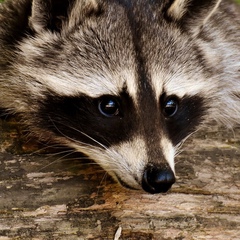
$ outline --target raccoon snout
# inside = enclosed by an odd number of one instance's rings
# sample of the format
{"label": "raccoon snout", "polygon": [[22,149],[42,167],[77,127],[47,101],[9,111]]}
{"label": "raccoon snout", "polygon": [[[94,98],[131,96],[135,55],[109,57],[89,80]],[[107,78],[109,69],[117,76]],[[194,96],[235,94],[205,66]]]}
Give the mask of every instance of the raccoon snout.
{"label": "raccoon snout", "polygon": [[162,193],[166,192],[171,188],[172,184],[174,184],[176,180],[173,171],[169,168],[167,168],[163,166],[155,166],[151,165],[146,167],[143,174],[142,185],[143,190],[145,190],[147,192],[154,194],[158,193]]}

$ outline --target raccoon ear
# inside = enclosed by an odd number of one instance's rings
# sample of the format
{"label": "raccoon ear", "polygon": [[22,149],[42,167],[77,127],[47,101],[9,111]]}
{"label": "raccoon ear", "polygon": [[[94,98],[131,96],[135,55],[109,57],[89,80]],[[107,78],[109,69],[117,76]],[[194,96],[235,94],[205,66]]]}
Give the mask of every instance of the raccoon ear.
{"label": "raccoon ear", "polygon": [[30,27],[36,32],[43,32],[47,30],[54,32],[60,32],[63,30],[67,31],[73,27],[77,25],[87,17],[94,13],[98,13],[100,8],[99,7],[98,0],[32,0],[32,13],[29,22]]}
{"label": "raccoon ear", "polygon": [[98,15],[101,11],[99,0],[76,0],[70,12],[67,25],[68,30],[73,28],[76,26],[77,26],[88,17],[89,17],[92,15]]}
{"label": "raccoon ear", "polygon": [[32,11],[31,15],[29,19],[29,25],[34,31],[38,33],[41,32],[48,30],[53,31],[60,31],[62,27],[63,23],[67,17],[69,9],[73,1],[74,0],[33,0],[32,3]]}
{"label": "raccoon ear", "polygon": [[167,11],[167,17],[176,22],[179,22],[182,26],[187,28],[192,27],[196,27],[199,29],[206,23],[218,7],[221,1],[222,0],[173,0],[170,6]]}

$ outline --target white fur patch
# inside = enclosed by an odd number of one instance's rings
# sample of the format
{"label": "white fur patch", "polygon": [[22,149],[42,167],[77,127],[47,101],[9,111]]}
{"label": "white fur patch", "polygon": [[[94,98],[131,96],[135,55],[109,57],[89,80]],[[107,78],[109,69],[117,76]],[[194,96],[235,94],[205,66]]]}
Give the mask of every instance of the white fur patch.
{"label": "white fur patch", "polygon": [[[141,138],[137,137],[132,140],[125,142],[122,143],[118,145],[110,147],[109,151],[113,153],[113,157],[118,157],[115,160],[118,167],[116,170],[116,174],[125,182],[131,186],[135,187],[136,188],[140,188],[140,184],[142,180],[142,175],[148,159],[145,141]],[[137,184],[136,186],[136,182],[137,180]]]}
{"label": "white fur patch", "polygon": [[215,81],[213,79],[209,79],[209,83],[208,80],[207,82],[205,77],[201,76],[201,73],[194,75],[196,74],[192,74],[186,73],[187,74],[178,73],[176,72],[170,76],[170,75],[166,77],[165,81],[164,88],[168,96],[171,95],[175,95],[179,97],[180,99],[184,97],[185,95],[192,96],[196,95],[207,96],[212,93],[212,88],[216,87]]}
{"label": "white fur patch", "polygon": [[100,74],[83,75],[75,76],[78,74],[73,74],[60,70],[55,73],[57,74],[47,73],[45,69],[33,69],[27,66],[19,66],[19,71],[23,71],[25,75],[29,75],[35,81],[30,81],[26,82],[26,87],[31,91],[29,92],[39,94],[45,90],[50,90],[55,93],[62,96],[77,96],[83,94],[94,98],[99,97],[103,95],[118,95],[123,89],[126,85],[128,91],[131,96],[136,102],[137,96],[137,89],[134,75],[131,71],[127,70],[120,72],[118,76],[114,75],[106,74],[104,76]]}
{"label": "white fur patch", "polygon": [[164,82],[162,76],[160,76],[161,74],[160,75],[159,70],[157,67],[152,69],[152,83],[155,94],[156,100],[159,101],[159,97],[162,95],[164,86]]}
{"label": "white fur patch", "polygon": [[174,173],[175,173],[175,165],[174,161],[175,151],[173,146],[171,142],[167,139],[163,137],[161,140],[161,146],[163,153],[163,154],[169,165]]}
{"label": "white fur patch", "polygon": [[127,184],[132,187],[136,189],[141,189],[141,183],[143,171],[147,162],[147,155],[145,143],[143,139],[139,138],[134,138],[133,140],[117,145],[108,148],[99,143],[99,147],[91,146],[83,143],[71,141],[67,144],[73,147],[79,151],[85,154],[100,165],[103,168],[116,180],[120,179]]}
{"label": "white fur patch", "polygon": [[173,73],[168,73],[165,71],[160,69],[156,66],[155,68],[152,68],[152,84],[155,91],[156,99],[159,100],[161,95],[164,90],[167,96],[176,95],[180,99],[186,95],[193,96],[201,94],[201,96],[209,96],[213,91],[216,86],[216,80],[213,78],[207,80],[206,82],[206,77],[202,75],[201,70],[196,67],[194,71],[189,71],[182,66],[176,67],[176,71]]}

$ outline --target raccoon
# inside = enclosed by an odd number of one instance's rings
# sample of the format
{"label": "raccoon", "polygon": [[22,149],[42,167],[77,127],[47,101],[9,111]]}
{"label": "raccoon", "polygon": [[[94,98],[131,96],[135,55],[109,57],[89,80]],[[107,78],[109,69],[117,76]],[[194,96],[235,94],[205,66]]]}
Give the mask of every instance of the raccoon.
{"label": "raccoon", "polygon": [[71,0],[6,0],[0,6],[0,107],[10,114],[18,114],[32,133],[47,141],[52,140],[71,147],[93,159],[124,187],[135,189],[142,189],[151,194],[167,192],[175,181],[174,157],[181,143],[190,135],[204,125],[213,120],[231,127],[240,121],[240,10],[236,4],[228,0]]}

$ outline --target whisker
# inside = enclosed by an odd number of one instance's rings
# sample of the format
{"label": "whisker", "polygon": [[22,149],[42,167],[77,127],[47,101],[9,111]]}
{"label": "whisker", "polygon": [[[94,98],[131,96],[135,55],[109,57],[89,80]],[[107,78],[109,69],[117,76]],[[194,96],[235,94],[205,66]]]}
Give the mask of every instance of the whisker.
{"label": "whisker", "polygon": [[99,184],[99,185],[96,196],[97,198],[99,195],[101,185],[103,185],[104,179],[105,181],[108,175],[106,171],[105,172]]}
{"label": "whisker", "polygon": [[60,155],[60,156],[64,154],[67,154],[68,155],[77,153],[79,153],[74,150],[65,150],[67,151],[62,151],[54,153],[47,153],[46,155],[48,160],[48,158],[50,158],[55,157]]}
{"label": "whisker", "polygon": [[[78,152],[77,151],[73,149],[68,149],[70,150],[63,151],[56,153],[51,153],[46,155],[48,156],[44,159],[49,159],[54,158],[59,155],[61,156],[59,157],[50,163],[43,167],[38,170],[39,171],[40,171],[56,163],[57,162],[71,160],[91,160],[88,156],[84,156],[70,157],[72,156],[71,155],[80,153]],[[69,158],[66,157],[70,156]]]}
{"label": "whisker", "polygon": [[[71,152],[67,150],[66,153],[65,157],[69,156],[70,155],[79,152],[84,154],[85,152],[90,154],[92,156],[97,156],[97,157],[102,159],[102,162],[105,167],[103,167],[109,171],[116,171],[120,169],[118,168],[126,169],[128,172],[129,168],[127,165],[126,161],[122,161],[123,157],[117,152],[113,149],[109,150],[109,148],[107,147],[102,143],[90,136],[86,133],[75,128],[64,124],[59,122],[59,124],[61,124],[66,127],[71,129],[81,134],[97,144],[99,146],[93,146],[90,144],[84,143],[70,137],[64,134],[57,126],[50,116],[49,117],[49,118],[55,128],[60,134],[71,142],[72,142],[77,144],[75,148],[78,149],[79,146],[80,151],[75,151],[77,150]],[[63,156],[58,159],[50,163],[46,166],[40,169],[41,170],[65,158]],[[115,159],[115,167],[112,167],[113,163],[112,159]],[[53,157],[58,155],[58,153],[56,155],[54,154],[50,155],[50,157],[53,156]],[[90,157],[85,157],[85,159],[89,159],[93,160],[94,159],[88,158]],[[105,153],[102,152],[103,148],[105,151]],[[111,166],[111,169],[107,166]],[[60,153],[59,153],[60,156],[62,154]]]}
{"label": "whisker", "polygon": [[[51,121],[53,125],[60,134],[66,138],[73,142],[78,143],[82,146],[84,144],[86,146],[92,147],[92,145],[85,143],[79,141],[68,136],[61,132],[54,122],[51,118],[50,116],[49,118]],[[100,146],[106,150],[107,148],[107,147],[87,134],[81,131],[70,126],[68,126],[64,124],[60,123],[61,124],[64,126],[69,128],[79,133],[80,133],[88,138],[99,145]]]}

